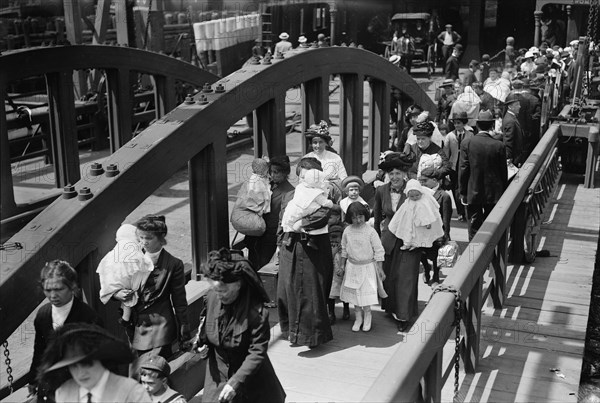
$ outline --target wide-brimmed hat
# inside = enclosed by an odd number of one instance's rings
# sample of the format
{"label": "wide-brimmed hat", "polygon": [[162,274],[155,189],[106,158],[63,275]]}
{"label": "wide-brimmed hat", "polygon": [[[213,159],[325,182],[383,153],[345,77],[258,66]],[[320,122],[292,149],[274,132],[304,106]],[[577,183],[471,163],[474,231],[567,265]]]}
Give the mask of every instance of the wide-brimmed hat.
{"label": "wide-brimmed hat", "polygon": [[419,123],[413,128],[413,132],[415,136],[425,136],[430,137],[432,136],[434,131],[435,131],[435,127],[432,123],[427,120],[426,120]]}
{"label": "wide-brimmed hat", "polygon": [[289,34],[285,32],[283,32],[279,35],[279,39],[286,40],[289,38]]}
{"label": "wide-brimmed hat", "polygon": [[393,169],[399,169],[405,171],[412,167],[412,166],[416,160],[415,154],[410,150],[409,153],[399,152],[388,152],[383,156],[383,160],[379,162],[378,168],[386,171],[390,171]]}
{"label": "wide-brimmed hat", "polygon": [[440,88],[451,87],[455,86],[454,85],[454,80],[450,79],[444,79],[440,85]]}
{"label": "wide-brimmed hat", "polygon": [[67,367],[73,364],[86,360],[94,360],[107,361],[115,363],[130,363],[133,359],[133,355],[129,346],[113,336],[105,330],[96,325],[77,323],[64,325],[61,330],[56,333],[56,337],[51,345],[54,351],[62,355],[60,359],[44,371],[46,373]]}
{"label": "wide-brimmed hat", "polygon": [[463,111],[463,112],[454,113],[452,116],[451,121],[461,121],[466,124],[469,119],[467,113]]}
{"label": "wide-brimmed hat", "polygon": [[341,186],[342,189],[346,189],[350,184],[352,184],[356,183],[359,187],[361,190],[364,186],[364,181],[359,176],[353,175],[351,175],[347,177],[342,181]]}
{"label": "wide-brimmed hat", "polygon": [[491,122],[495,121],[494,117],[491,111],[487,110],[483,110],[481,111],[480,111],[476,120],[478,122]]}
{"label": "wide-brimmed hat", "polygon": [[454,47],[455,50],[462,52],[463,50],[463,45],[461,44],[456,44]]}
{"label": "wide-brimmed hat", "polygon": [[446,23],[445,28],[451,28],[454,27],[450,24],[447,24]]}
{"label": "wide-brimmed hat", "polygon": [[423,111],[421,107],[417,105],[410,105],[405,112],[405,116],[411,116],[418,115]]}
{"label": "wide-brimmed hat", "polygon": [[301,43],[305,43],[307,42],[307,38],[305,36],[301,36],[298,38],[298,42]]}
{"label": "wide-brimmed hat", "polygon": [[163,377],[167,377],[171,374],[171,369],[169,364],[166,359],[160,356],[156,355],[146,355],[142,357],[141,361],[139,364],[139,368],[153,370],[159,372]]}
{"label": "wide-brimmed hat", "polygon": [[504,104],[508,106],[510,104],[516,102],[520,102],[520,100],[515,94],[511,93],[509,93],[509,94],[504,101]]}
{"label": "wide-brimmed hat", "polygon": [[401,58],[401,56],[397,55],[391,55],[388,60],[393,64],[396,64],[400,62]]}
{"label": "wide-brimmed hat", "polygon": [[326,122],[322,120],[319,124],[311,125],[305,133],[306,138],[310,140],[316,137],[322,138],[325,142],[329,143],[331,141],[331,137],[329,133],[328,126]]}
{"label": "wide-brimmed hat", "polygon": [[535,57],[533,52],[531,51],[527,51],[524,56],[524,58],[533,58]]}

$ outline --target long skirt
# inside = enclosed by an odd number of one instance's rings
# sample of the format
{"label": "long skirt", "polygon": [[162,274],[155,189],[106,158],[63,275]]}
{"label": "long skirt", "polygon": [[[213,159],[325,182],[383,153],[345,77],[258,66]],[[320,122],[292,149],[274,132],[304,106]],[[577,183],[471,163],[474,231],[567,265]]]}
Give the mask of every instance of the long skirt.
{"label": "long skirt", "polygon": [[386,275],[384,283],[384,287],[389,297],[382,301],[382,307],[387,313],[394,314],[398,320],[405,321],[409,321],[418,315],[418,279],[420,259],[422,255],[422,249],[418,248],[411,251],[399,249],[403,242],[397,239],[391,255],[385,255],[384,271]]}
{"label": "long skirt", "polygon": [[317,249],[307,245],[307,240],[302,240],[299,234],[293,234],[290,238],[290,246],[282,245],[280,249],[280,261],[278,279],[278,310],[281,330],[284,337],[293,343],[313,347],[332,340],[333,336],[329,320],[327,308],[327,298],[331,289],[333,270],[331,247],[328,234],[310,236]]}

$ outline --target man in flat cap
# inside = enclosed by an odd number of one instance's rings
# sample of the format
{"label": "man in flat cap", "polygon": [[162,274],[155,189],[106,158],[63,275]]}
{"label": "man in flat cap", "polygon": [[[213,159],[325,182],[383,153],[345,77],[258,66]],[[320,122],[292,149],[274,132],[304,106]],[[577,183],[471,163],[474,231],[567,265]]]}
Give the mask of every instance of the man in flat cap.
{"label": "man in flat cap", "polygon": [[457,80],[459,77],[459,58],[461,54],[463,49],[461,44],[456,44],[453,49],[451,56],[447,59],[445,67],[445,75],[447,79]]}
{"label": "man in flat cap", "polygon": [[442,51],[444,63],[448,60],[456,44],[461,41],[461,37],[455,30],[454,32],[451,24],[447,24],[444,31],[439,34],[437,38],[442,44]]}

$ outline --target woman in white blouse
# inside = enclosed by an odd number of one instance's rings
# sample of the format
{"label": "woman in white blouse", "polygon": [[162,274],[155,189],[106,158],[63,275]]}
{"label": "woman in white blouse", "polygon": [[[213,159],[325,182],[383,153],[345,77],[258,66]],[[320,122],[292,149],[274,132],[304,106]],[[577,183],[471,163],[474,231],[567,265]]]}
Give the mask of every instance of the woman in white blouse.
{"label": "woman in white blouse", "polygon": [[320,161],[327,180],[334,181],[340,181],[344,179],[348,176],[343,162],[341,158],[330,145],[331,145],[332,140],[328,130],[328,126],[325,121],[321,121],[318,125],[312,125],[306,133],[306,137],[311,141],[313,151],[308,153],[303,157],[313,157]]}

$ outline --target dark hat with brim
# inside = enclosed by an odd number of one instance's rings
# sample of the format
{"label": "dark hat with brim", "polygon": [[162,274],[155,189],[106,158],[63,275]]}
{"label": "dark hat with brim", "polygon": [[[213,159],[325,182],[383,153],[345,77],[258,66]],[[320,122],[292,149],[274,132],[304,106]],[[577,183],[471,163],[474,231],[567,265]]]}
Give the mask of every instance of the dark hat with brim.
{"label": "dark hat with brim", "polygon": [[444,79],[440,85],[440,88],[451,87],[455,86],[454,85],[454,80],[450,79]]}
{"label": "dark hat with brim", "polygon": [[385,171],[390,171],[393,169],[397,169],[405,171],[412,167],[412,166],[416,160],[415,154],[412,151],[408,153],[400,152],[392,152],[387,154],[382,162],[377,167]]}
{"label": "dark hat with brim", "polygon": [[346,189],[350,184],[356,183],[359,187],[361,190],[364,186],[364,182],[360,177],[355,175],[353,175],[346,177],[341,183],[341,187],[342,189]]}
{"label": "dark hat with brim", "polygon": [[508,105],[516,102],[520,102],[520,100],[516,95],[511,93],[506,98],[504,102],[504,103],[507,107]]}
{"label": "dark hat with brim", "polygon": [[481,112],[480,110],[478,117],[476,121],[479,122],[491,122],[495,121],[494,117],[491,111],[487,110],[482,110]]}
{"label": "dark hat with brim", "polygon": [[463,123],[467,123],[469,119],[468,120],[468,116],[466,112],[457,112],[459,113],[454,113],[452,116],[451,121],[462,121]]}
{"label": "dark hat with brim", "polygon": [[461,44],[456,44],[454,48],[458,51],[461,51],[462,53],[463,47]]}
{"label": "dark hat with brim", "polygon": [[[70,328],[66,331],[57,335],[57,343],[62,344],[63,350],[63,355],[62,359],[58,361],[44,371],[49,372],[64,368],[85,360],[95,360],[106,361],[116,363],[128,363],[132,361],[134,357],[129,346],[108,333],[103,329],[97,326],[90,325],[85,327],[75,328]],[[83,352],[81,346],[83,343],[94,346],[88,354]]]}

